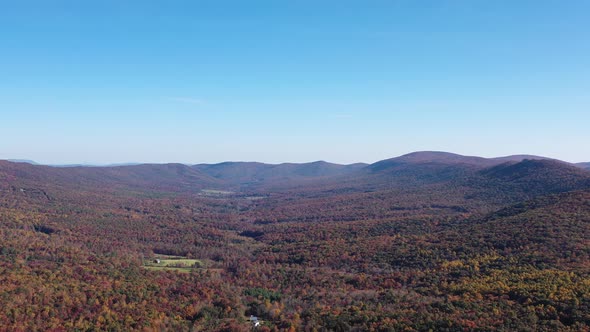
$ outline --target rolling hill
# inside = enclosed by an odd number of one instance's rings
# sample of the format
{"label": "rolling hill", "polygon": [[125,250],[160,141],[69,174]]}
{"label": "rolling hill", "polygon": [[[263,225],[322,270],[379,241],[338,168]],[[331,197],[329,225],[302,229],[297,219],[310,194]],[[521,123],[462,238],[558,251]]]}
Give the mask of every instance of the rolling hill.
{"label": "rolling hill", "polygon": [[[0,295],[0,326],[10,330],[92,330],[251,331],[250,314],[266,324],[259,330],[402,330],[469,331],[473,330],[586,331],[590,325],[590,239],[590,172],[568,163],[535,156],[512,156],[492,159],[437,152],[419,152],[366,165],[338,165],[322,162],[299,164],[226,163],[211,165],[153,164],[113,167],[54,167],[0,161]],[[173,262],[191,262],[193,266],[158,266],[157,259]]]}
{"label": "rolling hill", "polygon": [[0,179],[3,185],[30,188],[40,188],[74,192],[85,191],[141,190],[149,190],[175,192],[195,192],[205,188],[216,188],[222,186],[219,181],[193,168],[180,164],[145,164],[129,166],[103,167],[55,167],[0,161]]}
{"label": "rolling hill", "polygon": [[299,164],[293,163],[285,163],[276,165],[252,162],[227,162],[216,164],[200,164],[192,167],[215,178],[222,180],[227,184],[232,185],[252,186],[258,184],[269,184],[274,182],[287,184],[295,182],[299,180],[306,180],[347,174],[351,174],[367,165],[364,164],[341,165],[330,163],[323,161]]}
{"label": "rolling hill", "polygon": [[448,198],[456,202],[477,200],[502,204],[516,200],[528,199],[540,195],[587,188],[590,184],[590,172],[586,171],[567,163],[542,157],[523,155],[494,158],[473,157],[443,152],[417,152],[369,164],[341,165],[321,161],[301,164],[287,163],[278,165],[250,162],[230,162],[189,166],[181,164],[147,164],[107,167],[53,167],[0,161],[0,174],[4,186],[35,188],[46,191],[53,187],[73,191],[122,190],[151,190],[169,192],[197,193],[203,189],[227,190],[263,194],[287,192],[300,192],[302,199],[321,196],[337,197],[346,194],[371,196],[373,192],[400,196],[411,193],[417,197],[431,197],[432,201]]}
{"label": "rolling hill", "polygon": [[[541,157],[519,160],[528,156],[507,157],[493,160],[442,153],[427,152],[381,161],[345,175],[314,179],[308,182],[298,182],[291,186],[271,188],[275,195],[261,203],[263,209],[273,206],[280,210],[284,220],[313,220],[320,221],[347,220],[372,217],[379,218],[419,215],[457,215],[486,213],[512,203],[554,193],[590,188],[590,172],[578,168],[570,164]],[[326,204],[333,208],[325,209]]]}
{"label": "rolling hill", "polygon": [[507,186],[518,192],[528,192],[536,194],[542,194],[579,189],[587,187],[590,173],[569,163],[538,156],[521,155],[496,158],[486,158],[466,156],[442,152],[416,152],[402,156],[377,162],[348,175],[334,178],[321,183],[329,187],[344,187],[375,191],[381,190],[423,188],[434,185],[453,187],[467,187],[482,190],[496,190]]}
{"label": "rolling hill", "polygon": [[493,158],[487,158],[472,156],[465,156],[452,153],[436,151],[419,151],[393,158],[380,161],[373,164],[367,167],[373,171],[379,171],[402,164],[430,164],[453,165],[467,165],[479,167],[488,167],[493,166],[507,162],[518,162],[526,159],[537,160],[549,159],[551,158],[529,155],[515,155]]}

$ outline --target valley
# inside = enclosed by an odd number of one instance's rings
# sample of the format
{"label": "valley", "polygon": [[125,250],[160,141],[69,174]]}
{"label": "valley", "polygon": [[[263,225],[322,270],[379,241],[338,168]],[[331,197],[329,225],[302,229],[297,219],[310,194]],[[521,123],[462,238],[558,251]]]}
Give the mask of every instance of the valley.
{"label": "valley", "polygon": [[0,160],[0,331],[90,331],[94,330],[183,331],[251,331],[251,314],[260,320],[259,331],[557,331],[590,331],[590,172],[581,166],[532,155],[497,158],[468,157],[444,152],[418,152],[370,164],[339,165],[322,162],[299,164],[226,163],[207,165],[158,164],[105,167],[53,167]]}

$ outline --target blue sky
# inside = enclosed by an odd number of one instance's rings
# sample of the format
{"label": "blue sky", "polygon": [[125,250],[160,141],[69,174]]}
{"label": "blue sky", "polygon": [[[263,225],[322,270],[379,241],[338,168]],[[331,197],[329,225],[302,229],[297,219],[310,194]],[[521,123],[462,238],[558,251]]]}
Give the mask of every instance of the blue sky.
{"label": "blue sky", "polygon": [[0,158],[33,159],[43,163],[181,162],[190,163],[248,160],[277,163],[322,160],[344,163],[375,161],[418,150],[441,150],[471,155],[494,156],[525,153],[543,155],[574,162],[590,161],[590,42],[590,1],[395,1],[125,1],[24,1],[0,2]]}

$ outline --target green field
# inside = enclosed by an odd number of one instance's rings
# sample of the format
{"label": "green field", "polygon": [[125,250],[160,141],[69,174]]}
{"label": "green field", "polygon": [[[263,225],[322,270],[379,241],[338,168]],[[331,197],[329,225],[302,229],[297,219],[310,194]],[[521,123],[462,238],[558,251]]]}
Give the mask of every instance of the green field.
{"label": "green field", "polygon": [[253,201],[256,200],[261,200],[267,198],[266,196],[249,196],[245,197],[245,199]]}
{"label": "green field", "polygon": [[236,192],[229,191],[217,190],[203,189],[202,191],[201,189],[201,194],[207,196],[218,196],[231,195],[235,193]]}
{"label": "green field", "polygon": [[155,266],[144,266],[145,269],[155,271],[176,271],[185,273],[189,273],[191,271],[195,269],[193,268],[185,268],[187,267],[181,268],[175,267]]}
{"label": "green field", "polygon": [[[151,270],[162,271],[171,270],[169,271],[189,272],[195,269],[204,267],[203,261],[196,259],[190,259],[182,257],[176,256],[157,255],[153,258],[144,260],[144,268]],[[157,259],[160,262],[156,262]]]}

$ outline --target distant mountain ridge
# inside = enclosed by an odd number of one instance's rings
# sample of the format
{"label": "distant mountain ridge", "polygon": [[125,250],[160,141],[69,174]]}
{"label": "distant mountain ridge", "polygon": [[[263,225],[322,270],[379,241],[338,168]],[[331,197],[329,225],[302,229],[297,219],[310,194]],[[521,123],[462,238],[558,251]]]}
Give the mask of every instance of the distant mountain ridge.
{"label": "distant mountain ridge", "polygon": [[493,166],[507,162],[519,162],[526,159],[545,160],[553,160],[550,158],[531,155],[514,155],[502,157],[491,158],[487,158],[475,156],[466,156],[447,152],[435,151],[420,151],[407,154],[397,157],[380,161],[368,166],[373,170],[380,170],[401,164],[422,164],[427,163],[450,164],[457,164],[470,165],[482,167],[488,167]]}
{"label": "distant mountain ridge", "polygon": [[498,165],[481,171],[481,174],[501,185],[504,190],[510,192],[517,192],[519,191],[532,197],[549,193],[557,193],[590,188],[590,172],[579,168],[573,165],[554,160],[536,160],[526,159],[520,162],[510,162]]}
{"label": "distant mountain ridge", "polygon": [[[396,157],[375,162],[371,164],[362,163],[344,164],[340,164],[323,161],[317,161],[305,163],[289,163],[271,164],[259,162],[229,161],[211,164],[207,163],[195,164],[182,163],[185,165],[208,171],[221,176],[231,169],[244,173],[255,173],[270,169],[275,169],[288,171],[290,168],[304,176],[307,169],[312,173],[308,176],[333,175],[333,171],[346,173],[350,169],[359,169],[365,166],[372,166],[376,168],[388,163],[433,163],[456,164],[467,164],[483,166],[491,166],[507,162],[514,161],[518,162],[526,159],[543,160],[557,160],[557,159],[540,156],[523,154],[489,158],[474,156],[468,156],[442,151],[416,151]],[[156,163],[148,163],[130,162],[106,164],[74,163],[76,164],[45,164],[26,159],[6,159],[6,161],[56,167],[106,167],[133,166],[145,164],[152,164],[156,165]],[[583,168],[590,168],[590,162],[581,162],[573,165]],[[311,171],[315,168],[317,171]]]}
{"label": "distant mountain ridge", "polygon": [[527,155],[516,155],[493,158],[487,158],[467,156],[444,152],[416,152],[371,164],[366,168],[374,172],[382,172],[388,170],[388,168],[397,169],[410,167],[415,170],[426,165],[431,169],[437,168],[442,169],[450,169],[449,166],[465,170],[480,170],[482,174],[489,176],[494,176],[513,179],[522,177],[535,172],[551,170],[558,170],[584,177],[590,175],[590,173],[582,170],[576,165],[562,161],[541,156]]}
{"label": "distant mountain ridge", "polygon": [[443,188],[469,188],[484,196],[494,193],[506,193],[505,198],[518,197],[528,198],[536,195],[580,189],[590,187],[590,172],[576,165],[540,156],[518,155],[494,158],[487,158],[434,151],[420,151],[366,165],[362,163],[343,165],[325,162],[269,164],[254,162],[227,162],[215,164],[200,164],[191,166],[183,164],[145,164],[121,166],[105,166],[97,167],[85,166],[55,167],[0,161],[0,179],[7,183],[18,183],[32,187],[47,186],[69,187],[84,190],[96,190],[102,188],[119,188],[127,190],[161,190],[169,192],[199,192],[206,189],[252,192],[289,191],[322,192],[361,192],[391,190],[409,190],[420,191],[433,190],[432,186]]}
{"label": "distant mountain ridge", "polygon": [[6,161],[18,163],[25,163],[33,165],[38,165],[54,167],[105,167],[128,166],[139,165],[143,163],[131,162],[122,163],[102,164],[78,163],[74,164],[47,164],[39,163],[35,161],[26,159],[6,159]]}
{"label": "distant mountain ridge", "polygon": [[0,160],[0,180],[5,185],[32,187],[51,187],[70,188],[76,191],[110,190],[116,188],[125,189],[183,191],[193,191],[213,187],[221,186],[219,181],[197,170],[182,164],[145,164],[130,166],[96,167],[79,166],[75,167],[54,167],[21,163],[16,163]]}
{"label": "distant mountain ridge", "polygon": [[34,165],[40,165],[40,164],[32,160],[24,159],[8,159],[6,160],[10,162],[21,163],[26,163]]}
{"label": "distant mountain ridge", "polygon": [[202,164],[194,165],[193,168],[197,169],[215,178],[227,181],[233,184],[247,184],[258,183],[266,181],[283,181],[299,179],[305,179],[350,174],[367,166],[367,164],[357,163],[358,164],[344,165],[336,164],[323,161],[316,161],[316,162],[297,164],[298,163],[267,164],[254,162],[227,162],[216,164]]}

